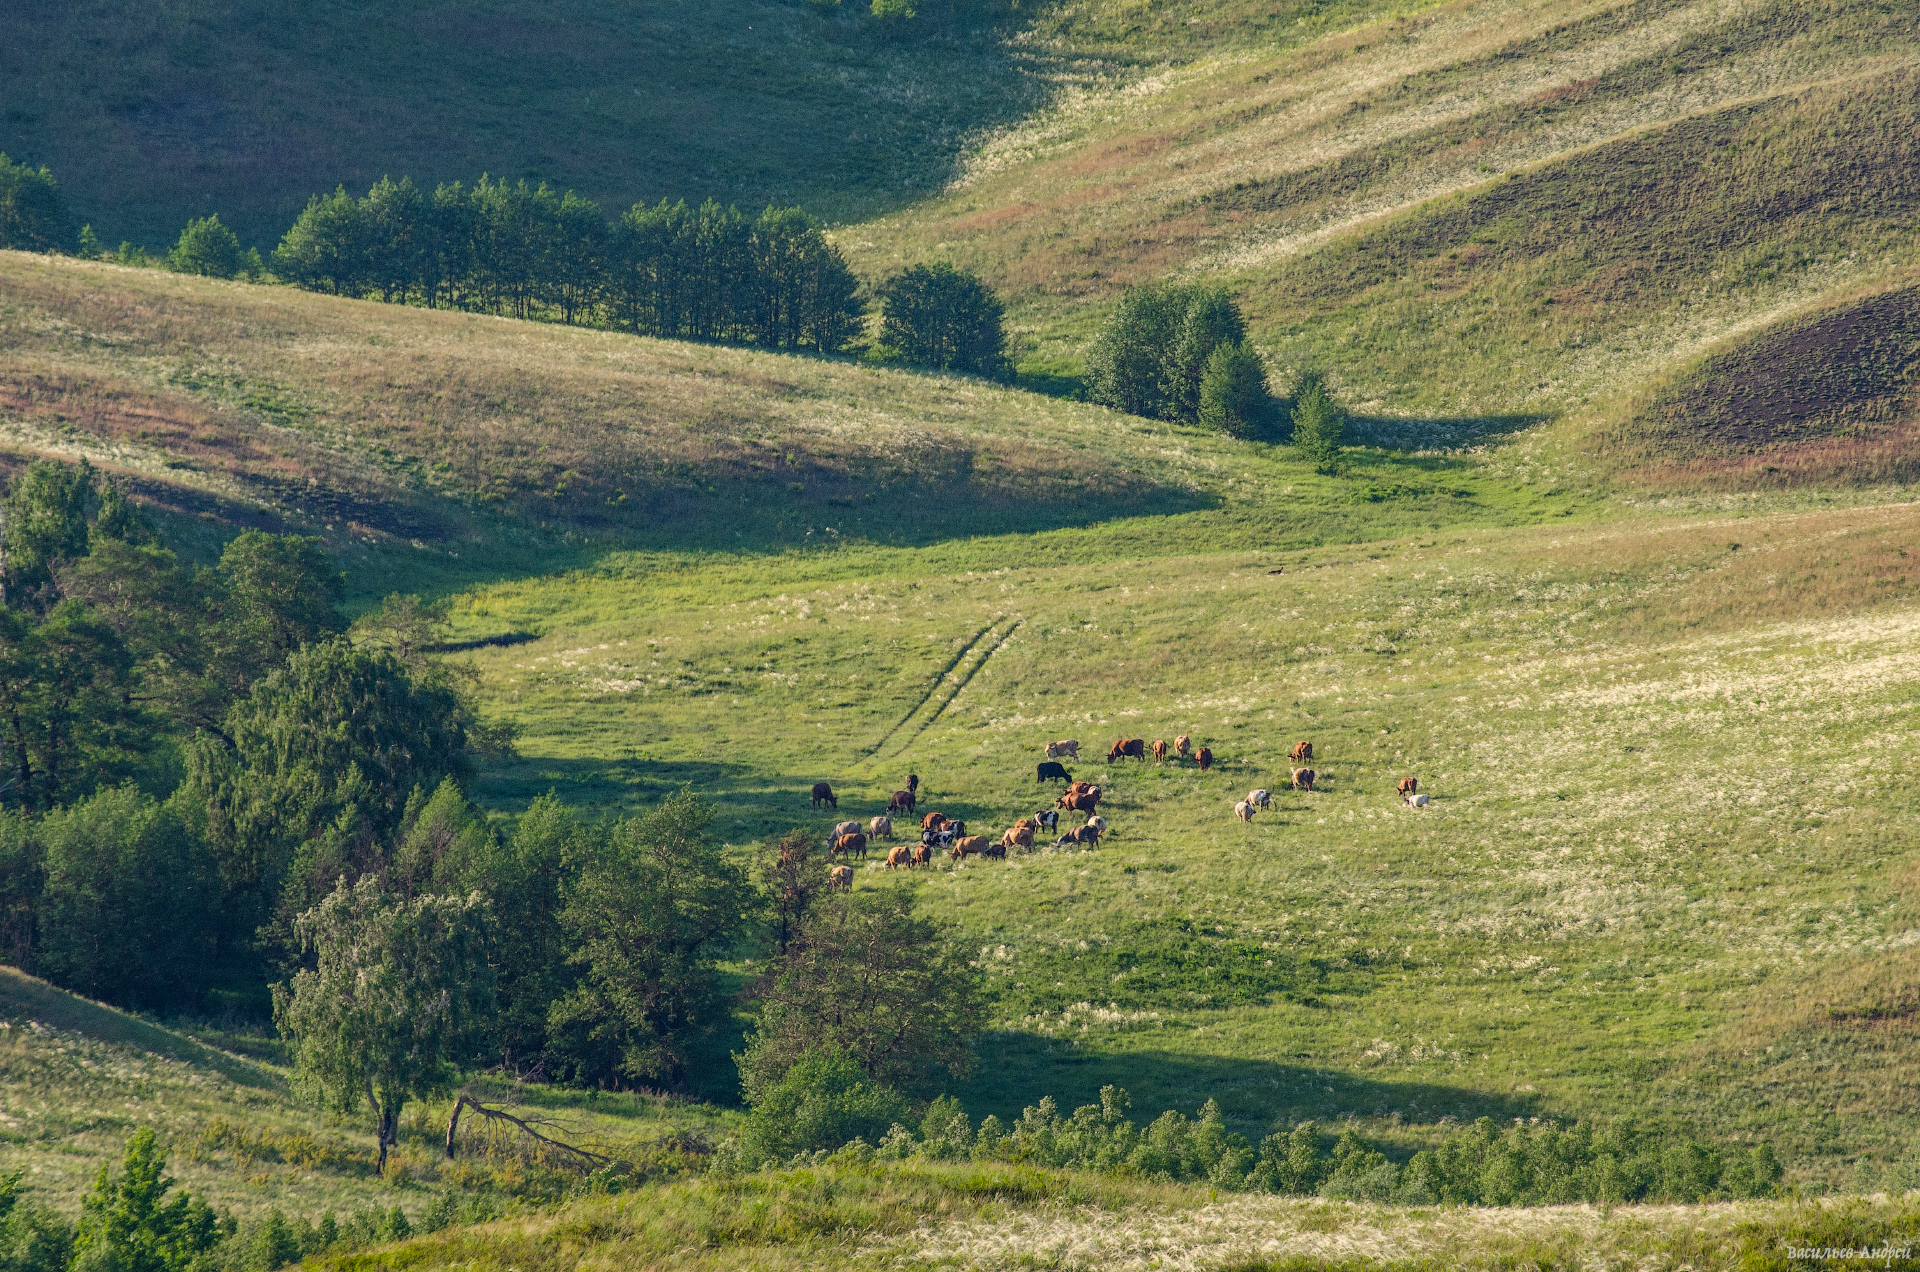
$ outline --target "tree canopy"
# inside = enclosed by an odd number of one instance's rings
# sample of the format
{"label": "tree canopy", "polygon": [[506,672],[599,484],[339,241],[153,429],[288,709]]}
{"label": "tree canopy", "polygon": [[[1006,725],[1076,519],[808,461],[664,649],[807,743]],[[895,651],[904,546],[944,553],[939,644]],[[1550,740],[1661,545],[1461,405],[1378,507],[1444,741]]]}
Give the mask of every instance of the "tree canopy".
{"label": "tree canopy", "polygon": [[914,266],[888,280],[878,289],[882,304],[879,344],[884,354],[913,365],[1000,377],[1008,371],[1007,340],[1003,325],[1004,307],[988,287],[976,277],[943,263]]}

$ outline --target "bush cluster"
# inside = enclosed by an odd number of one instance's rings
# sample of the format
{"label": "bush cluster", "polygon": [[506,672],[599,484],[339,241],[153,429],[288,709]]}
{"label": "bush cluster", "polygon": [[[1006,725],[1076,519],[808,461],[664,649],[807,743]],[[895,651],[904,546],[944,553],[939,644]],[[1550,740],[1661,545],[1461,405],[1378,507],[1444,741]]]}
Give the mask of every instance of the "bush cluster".
{"label": "bush cluster", "polygon": [[1089,399],[1134,415],[1203,424],[1239,437],[1260,436],[1278,420],[1279,410],[1267,387],[1263,362],[1246,342],[1244,321],[1225,288],[1201,285],[1159,284],[1129,290],[1088,354],[1086,380]]}
{"label": "bush cluster", "polygon": [[1406,1204],[1534,1205],[1570,1203],[1685,1202],[1775,1196],[1785,1172],[1768,1145],[1734,1148],[1704,1143],[1671,1126],[1639,1124],[1630,1120],[1516,1123],[1502,1128],[1485,1118],[1450,1132],[1438,1145],[1397,1164],[1349,1128],[1333,1136],[1309,1121],[1272,1133],[1256,1146],[1227,1129],[1217,1104],[1209,1100],[1194,1120],[1170,1109],[1144,1127],[1128,1120],[1129,1099],[1124,1089],[1103,1087],[1100,1100],[1063,1115],[1049,1097],[1008,1126],[992,1115],[973,1128],[959,1102],[944,1096],[930,1104],[916,1132],[896,1123],[871,1149],[880,1159],[992,1160],[1098,1171],[1149,1179],[1206,1183],[1226,1189]]}

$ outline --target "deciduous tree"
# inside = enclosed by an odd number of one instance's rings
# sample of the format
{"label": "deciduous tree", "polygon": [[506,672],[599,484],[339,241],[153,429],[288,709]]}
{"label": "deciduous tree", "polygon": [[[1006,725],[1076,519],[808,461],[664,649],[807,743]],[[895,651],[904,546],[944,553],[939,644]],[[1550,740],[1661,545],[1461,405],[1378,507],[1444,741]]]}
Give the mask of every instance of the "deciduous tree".
{"label": "deciduous tree", "polygon": [[386,894],[371,876],[350,887],[343,880],[330,896],[295,921],[300,950],[314,956],[314,964],[273,989],[275,1023],[291,1042],[295,1086],[313,1101],[345,1114],[366,1100],[375,1116],[382,1174],[407,1100],[441,1096],[454,1089],[458,1064],[474,1056],[492,1000],[492,978],[485,956],[488,907],[477,892],[464,898],[423,896],[406,901]]}

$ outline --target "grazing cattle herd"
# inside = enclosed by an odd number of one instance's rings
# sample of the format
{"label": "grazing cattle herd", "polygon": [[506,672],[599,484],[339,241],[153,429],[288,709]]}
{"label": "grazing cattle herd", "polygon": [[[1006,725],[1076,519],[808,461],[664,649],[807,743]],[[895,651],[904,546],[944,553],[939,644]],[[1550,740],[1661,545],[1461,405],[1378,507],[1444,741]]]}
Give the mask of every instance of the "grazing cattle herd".
{"label": "grazing cattle herd", "polygon": [[[919,818],[919,842],[893,845],[885,853],[886,870],[931,867],[937,853],[943,853],[956,867],[971,857],[1003,859],[1011,852],[1030,853],[1049,836],[1054,846],[1096,847],[1108,830],[1108,820],[1097,812],[1106,793],[1099,784],[1074,779],[1061,760],[1078,758],[1080,742],[1070,739],[1047,742],[1035,776],[1040,785],[1054,780],[1068,784],[1053,806],[1022,816],[996,838],[988,834],[969,834],[965,822],[931,810]],[[884,814],[873,816],[864,829],[856,819],[836,823],[828,840],[832,858],[865,858],[869,844],[896,839],[893,815],[917,812],[919,777],[909,773],[905,789],[894,791]],[[1216,762],[1213,752],[1183,733],[1170,744],[1161,739],[1117,738],[1107,752],[1107,763],[1129,758],[1167,764],[1170,753],[1176,765],[1191,760],[1205,774]],[[1288,753],[1290,789],[1313,794],[1322,775],[1310,766],[1315,754],[1312,740],[1295,741]],[[1245,823],[1274,808],[1274,795],[1268,788],[1254,788],[1232,805],[1236,820]],[[1409,774],[1400,778],[1395,792],[1410,809],[1431,807],[1431,795],[1419,790],[1419,779]],[[838,799],[829,782],[818,782],[811,787],[812,806],[838,809]],[[851,865],[833,864],[830,877],[833,887],[850,888],[854,877]],[[1061,812],[1083,814],[1084,824],[1061,831]]]}

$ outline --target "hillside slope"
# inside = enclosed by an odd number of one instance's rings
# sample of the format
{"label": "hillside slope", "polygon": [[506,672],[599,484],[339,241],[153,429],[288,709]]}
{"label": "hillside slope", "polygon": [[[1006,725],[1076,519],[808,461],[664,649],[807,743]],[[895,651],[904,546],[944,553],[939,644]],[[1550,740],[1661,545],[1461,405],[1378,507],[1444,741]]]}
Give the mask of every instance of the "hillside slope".
{"label": "hillside slope", "polygon": [[1124,286],[1177,274],[1221,279],[1243,295],[1256,341],[1280,369],[1324,366],[1361,409],[1411,418],[1413,440],[1457,442],[1458,430],[1418,426],[1420,419],[1530,413],[1617,414],[1629,394],[1709,347],[1831,296],[1841,298],[1914,262],[1915,8],[1911,3],[1809,4],[1794,0],[1477,0],[1378,22],[1292,50],[1246,47],[1071,95],[971,152],[961,179],[948,193],[845,234],[866,270],[938,254],[984,273],[1014,295],[1035,365],[1072,372],[1100,314]]}

